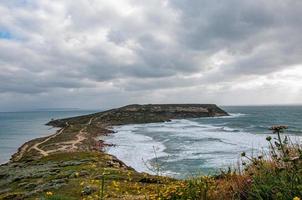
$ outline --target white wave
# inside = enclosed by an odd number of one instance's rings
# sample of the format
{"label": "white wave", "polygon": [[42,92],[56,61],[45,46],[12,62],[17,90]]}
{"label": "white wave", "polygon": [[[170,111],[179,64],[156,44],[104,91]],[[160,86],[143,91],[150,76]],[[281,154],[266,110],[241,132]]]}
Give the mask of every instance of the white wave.
{"label": "white wave", "polygon": [[239,132],[243,130],[240,129],[236,129],[230,128],[226,126],[223,126],[222,129],[223,131],[232,132]]}
{"label": "white wave", "polygon": [[[195,162],[201,166],[195,166],[202,168],[212,168],[217,169],[235,164],[238,160],[239,156],[242,151],[256,155],[262,151],[267,151],[268,145],[265,139],[268,134],[255,134],[246,132],[240,129],[231,128],[225,125],[221,126],[208,124],[203,124],[200,122],[192,120],[173,120],[169,122],[146,124],[119,126],[113,129],[118,132],[106,138],[106,142],[112,143],[118,145],[115,147],[109,147],[108,152],[116,156],[127,164],[139,171],[151,172],[143,161],[149,162],[155,158],[154,148],[155,146],[157,156],[162,162],[170,163],[174,166],[182,162],[182,169],[184,161],[189,160],[204,161],[202,162]],[[174,176],[178,175],[179,171],[166,168],[164,174]],[[240,116],[240,113],[235,116]]]}
{"label": "white wave", "polygon": [[210,117],[213,118],[236,118],[244,116],[248,115],[247,114],[241,113],[229,113],[229,116],[224,116]]}
{"label": "white wave", "polygon": [[134,131],[138,128],[142,125],[129,125],[125,126],[114,127],[113,131],[117,131],[113,135],[107,136],[103,138],[107,143],[111,143],[117,145],[106,148],[108,153],[116,156],[116,157],[135,169],[140,172],[145,172],[154,173],[150,169],[150,165],[149,161],[156,157],[166,156],[167,155],[163,152],[165,148],[163,144],[155,141],[150,137],[138,134],[137,135]]}

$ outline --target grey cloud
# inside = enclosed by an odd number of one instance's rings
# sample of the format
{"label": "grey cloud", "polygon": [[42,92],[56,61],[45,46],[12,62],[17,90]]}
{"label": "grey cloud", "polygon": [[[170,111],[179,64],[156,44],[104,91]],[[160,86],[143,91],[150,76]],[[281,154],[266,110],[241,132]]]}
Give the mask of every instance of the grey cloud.
{"label": "grey cloud", "polygon": [[[226,81],[230,79],[237,79],[243,76],[260,75],[272,73],[287,67],[287,66],[301,64],[301,46],[297,45],[301,43],[301,37],[298,35],[301,31],[301,22],[297,16],[302,7],[302,4],[296,1],[276,1],[273,2],[269,1],[263,2],[253,1],[253,3],[246,3],[246,1],[232,1],[228,4],[221,5],[222,9],[218,9],[220,12],[214,13],[214,20],[211,15],[205,16],[201,14],[200,18],[205,18],[211,23],[204,26],[203,29],[186,33],[192,37],[184,36],[190,40],[185,44],[189,44],[191,48],[197,48],[204,49],[208,51],[219,49],[226,49],[235,59],[232,63],[222,66],[220,71],[206,78],[209,79],[213,78],[217,81],[222,80]],[[193,21],[196,22],[196,17]],[[190,14],[190,12],[185,13]]]}
{"label": "grey cloud", "polygon": [[[0,93],[37,94],[37,98],[41,98],[38,94],[73,89],[90,91],[92,96],[97,96],[99,90],[107,89],[116,95],[116,90],[124,93],[120,95],[133,100],[138,91],[156,91],[164,88],[167,95],[170,90],[189,88],[197,90],[202,87],[210,94],[217,92],[211,89],[218,85],[225,90],[229,89],[228,83],[237,83],[241,80],[257,76],[266,76],[292,66],[302,64],[302,42],[301,31],[302,19],[300,15],[302,8],[302,2],[295,0],[244,1],[240,0],[194,0],[189,2],[182,0],[159,1],[148,1],[126,0],[118,2],[109,1],[81,0],[76,2],[67,0],[61,1],[15,1],[0,2],[0,12],[4,14],[0,22],[0,28],[10,31],[15,38],[5,40],[0,38]],[[212,59],[215,55],[223,51],[228,59],[217,67]],[[109,91],[102,98],[111,98]]]}

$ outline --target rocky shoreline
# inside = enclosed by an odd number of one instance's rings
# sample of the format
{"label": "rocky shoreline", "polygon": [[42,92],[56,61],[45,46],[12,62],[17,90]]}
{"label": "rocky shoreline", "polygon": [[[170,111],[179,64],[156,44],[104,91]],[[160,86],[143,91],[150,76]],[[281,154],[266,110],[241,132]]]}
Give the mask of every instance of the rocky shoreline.
{"label": "rocky shoreline", "polygon": [[[119,108],[93,114],[63,119],[52,120],[46,125],[62,128],[54,134],[47,137],[39,138],[27,142],[20,147],[17,153],[13,155],[9,163],[0,166],[0,199],[29,199],[40,196],[42,192],[49,190],[57,190],[63,187],[70,187],[71,182],[78,181],[80,177],[76,177],[75,173],[79,173],[84,170],[86,165],[96,163],[104,168],[108,168],[116,170],[130,171],[140,177],[142,173],[138,173],[111,155],[104,153],[103,148],[106,144],[101,140],[95,139],[100,136],[111,134],[111,127],[117,125],[158,122],[168,121],[172,119],[179,119],[203,117],[228,116],[228,114],[217,106],[213,104],[150,104],[146,105],[130,105]],[[61,181],[59,174],[65,174],[71,166],[77,166],[77,169],[67,176],[63,175],[65,179]],[[50,170],[55,170],[50,167],[50,162],[54,165],[58,172],[50,174],[46,173],[42,168]],[[91,177],[91,172],[86,173],[82,178],[86,178]],[[63,184],[57,184],[51,185],[51,181],[57,182],[57,180]],[[26,175],[29,169],[33,172],[31,175]],[[63,167],[61,166],[63,162],[68,162]],[[45,185],[45,187],[41,187],[40,183]],[[83,159],[78,160],[78,157],[83,157]],[[75,162],[81,164],[74,165]],[[33,184],[29,188],[28,184]]]}

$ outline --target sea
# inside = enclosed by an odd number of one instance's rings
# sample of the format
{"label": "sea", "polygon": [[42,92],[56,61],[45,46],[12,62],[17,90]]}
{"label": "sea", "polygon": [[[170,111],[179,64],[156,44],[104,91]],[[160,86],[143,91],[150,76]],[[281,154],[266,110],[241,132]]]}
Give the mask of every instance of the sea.
{"label": "sea", "polygon": [[240,153],[245,151],[248,156],[266,155],[268,151],[268,143],[266,140],[266,136],[277,137],[268,129],[274,125],[287,125],[288,129],[282,136],[288,136],[293,143],[302,143],[302,106],[226,106],[222,108],[230,114],[230,116],[207,118],[184,119],[161,123],[139,124],[117,126],[113,128],[116,133],[106,137],[105,139],[107,143],[115,144],[115,146],[108,147],[107,151],[138,171],[161,175],[165,175],[177,178],[183,178],[201,175],[211,175],[230,169],[240,169],[241,158]]}
{"label": "sea", "polygon": [[[115,145],[107,147],[106,151],[115,156],[138,171],[170,176],[177,178],[184,178],[199,175],[210,175],[229,168],[238,168],[240,164],[240,153],[243,152],[250,156],[256,156],[267,152],[268,148],[268,144],[265,139],[268,135],[275,137],[269,129],[273,125],[288,125],[288,130],[283,134],[289,136],[292,142],[302,142],[302,106],[222,106],[222,108],[230,114],[230,116],[218,117],[173,120],[169,122],[142,124],[135,124],[111,127],[116,132],[108,136],[100,137],[107,143]],[[28,140],[53,134],[58,129],[43,125],[52,119],[62,118],[87,114],[97,112],[93,110],[86,111],[77,110],[75,111],[43,111],[21,112],[0,112],[0,163],[4,163],[8,161],[12,154],[16,152],[21,145]]]}

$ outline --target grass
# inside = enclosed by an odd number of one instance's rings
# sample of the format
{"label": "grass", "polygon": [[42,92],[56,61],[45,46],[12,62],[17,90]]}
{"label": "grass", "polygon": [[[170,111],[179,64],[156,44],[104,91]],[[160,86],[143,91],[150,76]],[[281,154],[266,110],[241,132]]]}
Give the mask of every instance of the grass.
{"label": "grass", "polygon": [[[154,176],[144,173],[139,173],[130,168],[123,165],[114,157],[104,153],[96,152],[75,152],[73,153],[60,153],[51,155],[23,164],[21,168],[16,169],[18,173],[11,171],[8,176],[7,183],[0,184],[0,191],[9,187],[12,190],[4,194],[0,194],[0,199],[38,199],[42,200],[47,199],[110,199],[143,199],[147,196],[152,195],[155,190],[157,183],[171,182],[173,179],[162,177]],[[46,186],[42,190],[32,193],[30,193],[42,187],[39,186]],[[22,178],[12,181],[16,176]],[[8,171],[12,169],[12,167],[7,166]],[[32,184],[31,188],[27,187]]]}

